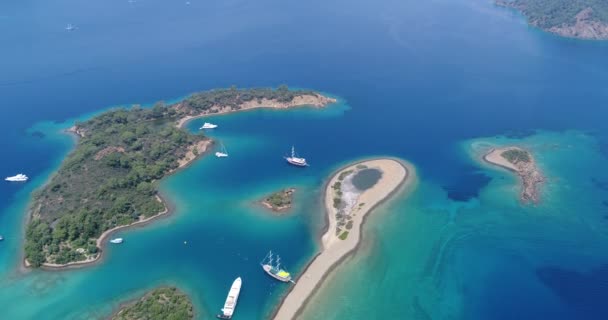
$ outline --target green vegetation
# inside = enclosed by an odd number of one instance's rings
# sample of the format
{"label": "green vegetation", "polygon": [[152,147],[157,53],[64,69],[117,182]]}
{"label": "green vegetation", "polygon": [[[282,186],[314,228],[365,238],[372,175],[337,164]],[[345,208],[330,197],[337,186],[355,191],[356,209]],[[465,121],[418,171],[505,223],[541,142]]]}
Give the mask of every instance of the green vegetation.
{"label": "green vegetation", "polygon": [[515,0],[511,1],[499,1],[500,4],[511,6],[520,10],[529,20],[533,24],[543,29],[547,29],[564,25],[574,25],[576,21],[576,15],[588,8],[592,8],[589,19],[600,22],[608,23],[608,1],[602,0]]}
{"label": "green vegetation", "polygon": [[345,228],[348,230],[352,229],[353,225],[353,221],[351,220],[349,220],[346,224]]}
{"label": "green vegetation", "polygon": [[254,100],[260,101],[264,99],[273,100],[280,102],[291,102],[296,96],[307,95],[317,95],[316,92],[304,90],[289,90],[287,86],[281,85],[275,90],[268,88],[238,89],[234,86],[228,89],[218,89],[194,94],[179,104],[179,109],[186,113],[194,115],[203,112],[208,112],[213,113],[219,111],[211,108],[215,106],[223,106],[230,107],[235,110],[239,110],[242,104]]}
{"label": "green vegetation", "polygon": [[339,236],[338,238],[341,240],[345,240],[348,237],[349,231],[343,231]]}
{"label": "green vegetation", "polygon": [[510,149],[501,153],[501,156],[506,159],[510,162],[514,164],[521,162],[527,163],[531,161],[531,159],[530,155],[527,151],[519,149]]}
{"label": "green vegetation", "polygon": [[179,167],[179,162],[197,155],[195,146],[207,138],[201,135],[188,133],[175,127],[175,121],[188,115],[198,115],[210,112],[213,107],[230,106],[239,109],[239,104],[254,99],[270,99],[283,102],[291,101],[295,96],[315,93],[308,91],[289,91],[285,85],[276,90],[268,89],[232,89],[213,90],[195,94],[174,105],[166,105],[160,102],[149,108],[144,109],[136,106],[129,109],[121,108],[105,112],[87,121],[76,124],[76,132],[81,136],[74,151],[70,153],[50,182],[35,194],[32,206],[32,215],[26,231],[25,257],[34,268],[46,263],[60,264],[94,258],[98,255],[96,240],[105,231],[118,226],[126,225],[157,214],[165,208],[157,197],[156,182]]}
{"label": "green vegetation", "polygon": [[333,199],[333,207],[336,209],[340,209],[341,204],[342,206],[342,202],[341,198],[336,197],[336,198]]}
{"label": "green vegetation", "polygon": [[338,177],[338,181],[340,181],[344,180],[344,178],[355,171],[353,170],[347,170],[342,172],[341,172]]}
{"label": "green vegetation", "polygon": [[189,298],[175,288],[159,288],[147,294],[137,302],[121,309],[117,314],[112,317],[112,320],[185,320],[194,318],[193,305]]}
{"label": "green vegetation", "polygon": [[289,189],[281,190],[281,191],[274,193],[265,199],[265,203],[272,207],[273,210],[282,210],[290,207],[292,203],[293,194],[295,191],[295,189],[291,188]]}

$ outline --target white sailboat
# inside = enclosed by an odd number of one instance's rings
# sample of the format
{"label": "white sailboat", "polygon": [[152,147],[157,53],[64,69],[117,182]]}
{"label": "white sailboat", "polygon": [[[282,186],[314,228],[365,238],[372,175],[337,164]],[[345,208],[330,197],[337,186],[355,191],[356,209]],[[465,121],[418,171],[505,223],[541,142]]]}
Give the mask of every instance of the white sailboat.
{"label": "white sailboat", "polygon": [[219,126],[211,123],[206,122],[199,128],[202,129],[214,129],[218,127]]}
{"label": "white sailboat", "polygon": [[295,166],[301,167],[305,167],[309,165],[308,164],[305,158],[301,158],[296,156],[295,148],[292,146],[291,152],[291,156],[286,156],[285,159],[287,162]]}
{"label": "white sailboat", "polygon": [[111,240],[110,239],[110,243],[117,244],[121,244],[123,242],[123,238],[116,238]]}
{"label": "white sailboat", "polygon": [[229,156],[225,147],[222,142],[221,144],[220,151],[215,152],[215,156],[219,158],[227,157]]}
{"label": "white sailboat", "polygon": [[14,182],[24,182],[28,180],[30,178],[24,174],[16,174],[18,175],[7,177],[6,176],[5,181]]}
{"label": "white sailboat", "polygon": [[235,279],[227,296],[224,306],[221,310],[221,313],[217,315],[218,318],[223,319],[231,319],[234,313],[235,308],[237,303],[240,292],[242,281],[240,277]]}

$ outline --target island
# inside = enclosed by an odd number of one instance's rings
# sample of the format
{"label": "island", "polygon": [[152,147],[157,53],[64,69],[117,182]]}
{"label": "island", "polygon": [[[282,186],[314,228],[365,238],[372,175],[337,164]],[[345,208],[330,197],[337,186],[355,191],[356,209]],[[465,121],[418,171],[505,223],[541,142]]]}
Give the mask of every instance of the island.
{"label": "island", "polygon": [[186,166],[204,153],[213,142],[201,133],[193,134],[181,128],[189,120],[210,114],[223,113],[262,107],[282,109],[307,105],[321,107],[337,101],[310,90],[290,90],[284,85],[276,89],[266,88],[245,89],[229,88],[196,93],[179,102],[170,105],[160,102],[149,108],[134,106],[130,108],[116,108],[100,114],[87,121],[76,123],[69,131],[79,137],[75,148],[63,162],[58,170],[43,187],[33,195],[25,238],[25,265],[32,267],[60,268],[91,263],[99,259],[106,238],[119,229],[144,224],[170,211],[157,189],[158,181],[177,170]]}
{"label": "island", "polygon": [[496,0],[497,5],[513,8],[521,12],[527,19],[529,24],[551,33],[566,37],[594,40],[608,40],[608,1],[602,0]]}
{"label": "island", "polygon": [[171,319],[180,320],[194,319],[194,315],[193,304],[187,296],[174,287],[160,287],[146,294],[138,300],[132,303],[122,306],[115,314],[110,317],[111,320],[167,320]]}
{"label": "island", "polygon": [[506,169],[517,174],[521,179],[522,186],[521,197],[521,202],[538,202],[540,197],[538,187],[544,181],[544,177],[538,168],[534,159],[529,151],[519,147],[513,146],[505,146],[507,147],[494,148],[489,151],[483,158],[486,162]]}
{"label": "island", "polygon": [[405,186],[413,181],[414,167],[404,161],[393,159],[381,158],[368,160],[353,164],[339,170],[330,179],[326,186],[324,196],[324,202],[327,215],[327,229],[322,238],[322,249],[309,264],[277,308],[273,316],[274,320],[286,320],[295,319],[315,292],[321,285],[326,278],[347,256],[355,251],[361,242],[361,230],[367,216],[375,208]]}
{"label": "island", "polygon": [[260,203],[266,208],[276,213],[280,213],[284,212],[288,210],[292,207],[293,195],[297,189],[293,188],[287,188],[274,193],[264,198]]}

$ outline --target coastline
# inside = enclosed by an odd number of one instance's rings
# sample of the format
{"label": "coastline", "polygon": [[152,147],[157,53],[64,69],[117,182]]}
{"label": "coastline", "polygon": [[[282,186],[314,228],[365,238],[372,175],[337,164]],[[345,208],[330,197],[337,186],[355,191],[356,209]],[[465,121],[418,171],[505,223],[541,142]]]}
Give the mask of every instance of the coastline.
{"label": "coastline", "polygon": [[[59,271],[69,269],[74,269],[94,265],[103,261],[103,253],[107,245],[106,239],[116,232],[122,230],[146,226],[158,218],[170,216],[174,212],[174,207],[160,191],[156,196],[157,200],[164,205],[164,210],[152,216],[132,223],[127,225],[118,226],[104,231],[96,241],[96,246],[99,250],[99,254],[95,258],[79,261],[70,262],[66,264],[59,264],[43,263],[40,268],[47,271]],[[178,167],[170,172],[167,176],[171,175],[186,168],[199,158],[204,156],[209,152],[209,148],[213,143],[212,139],[201,141],[191,149],[195,148],[199,151],[198,155],[192,154],[192,158],[186,161],[179,161]],[[77,139],[84,135],[76,130],[76,126],[73,126],[68,129],[64,130],[64,132],[73,136]],[[31,270],[31,266],[23,253],[20,266],[23,271]],[[31,213],[28,212],[24,226],[25,227],[31,218]]]}
{"label": "coastline", "polygon": [[[400,159],[388,158],[376,158],[358,161],[347,165],[335,171],[325,184],[325,191],[323,195],[323,203],[325,207],[325,225],[323,234],[320,238],[322,245],[321,251],[312,258],[298,277],[295,285],[291,286],[288,291],[271,314],[270,318],[275,320],[294,319],[300,316],[311,299],[337,268],[348,258],[358,250],[362,243],[363,235],[363,228],[371,212],[391,199],[415,181],[415,168],[410,164]],[[332,184],[341,173],[362,164],[368,166],[380,169],[383,173],[382,178],[371,188],[362,192],[357,202],[362,207],[355,209],[359,216],[355,218],[357,222],[355,226],[351,231],[351,235],[337,243],[328,241],[334,233],[335,220],[330,217],[334,212],[331,203],[333,199],[328,198]],[[395,172],[396,165],[402,171],[401,175]],[[378,162],[384,162],[381,166]]]}
{"label": "coastline", "polygon": [[[276,215],[281,215],[285,214],[291,210],[293,206],[293,195],[296,191],[296,188],[291,187],[279,191],[264,197],[262,200],[256,201],[257,203],[268,211]],[[291,198],[288,204],[281,206],[276,206],[268,201],[269,197],[277,193],[281,193],[282,195]]]}
{"label": "coastline", "polygon": [[[215,106],[211,108],[212,112],[207,111],[197,115],[192,115],[186,116],[178,120],[177,127],[181,129],[190,120],[211,115],[219,115],[262,108],[281,109],[287,109],[297,107],[309,106],[321,108],[334,103],[338,100],[317,93],[294,97],[292,101],[288,102],[280,102],[266,99],[249,101],[240,105],[238,110],[227,106]],[[127,225],[119,226],[113,228],[105,231],[96,240],[96,245],[99,251],[98,255],[95,258],[61,264],[43,263],[40,267],[45,270],[60,270],[83,267],[99,263],[102,259],[104,249],[106,244],[105,240],[111,235],[117,231],[135,227],[145,226],[157,218],[170,215],[172,211],[165,198],[161,196],[159,191],[157,194],[157,199],[164,204],[165,209],[153,216],[132,223]],[[207,154],[214,141],[208,138],[188,147],[188,153],[183,158],[178,160],[178,167],[168,172],[166,176],[161,178],[165,178],[187,167],[201,157]],[[85,136],[85,132],[81,131],[76,125],[73,125],[63,131],[72,136],[77,140]],[[20,266],[25,270],[31,269],[31,266],[25,257],[23,252]],[[28,212],[24,226],[25,228],[31,219],[31,208]],[[173,108],[180,108],[182,102],[178,102],[171,107]]]}
{"label": "coastline", "polygon": [[[189,115],[177,120],[176,127],[181,128],[187,123],[192,120],[208,116],[213,116],[262,108],[277,109],[289,109],[299,107],[309,106],[319,108],[323,108],[330,104],[336,103],[337,99],[318,94],[313,96],[313,95],[298,96],[289,102],[278,102],[266,99],[249,101],[240,105],[240,109],[234,109],[228,106],[214,106],[209,109],[215,112],[206,111],[197,115]],[[182,103],[177,103],[172,107],[179,109]]]}
{"label": "coastline", "polygon": [[[536,203],[540,202],[540,193],[539,189],[541,184],[545,182],[544,174],[539,170],[535,160],[530,151],[516,146],[505,146],[507,147],[491,148],[482,158],[482,160],[489,165],[505,169],[510,172],[516,174],[519,178],[521,186],[520,199],[523,203],[530,202]],[[503,154],[508,151],[518,151],[527,153],[528,160],[522,161],[511,162],[504,157]]]}
{"label": "coastline", "polygon": [[[114,233],[120,231],[145,226],[158,219],[158,218],[170,216],[174,211],[174,207],[165,200],[167,199],[160,194],[156,195],[158,201],[164,204],[165,209],[162,211],[152,216],[132,223],[127,225],[118,226],[103,232],[96,240],[96,245],[100,253],[95,258],[81,261],[70,262],[66,264],[58,264],[44,263],[40,268],[46,271],[58,271],[70,269],[74,269],[97,264],[103,261],[104,252],[108,243],[106,240]],[[29,270],[30,267],[29,262],[24,258],[22,266]]]}

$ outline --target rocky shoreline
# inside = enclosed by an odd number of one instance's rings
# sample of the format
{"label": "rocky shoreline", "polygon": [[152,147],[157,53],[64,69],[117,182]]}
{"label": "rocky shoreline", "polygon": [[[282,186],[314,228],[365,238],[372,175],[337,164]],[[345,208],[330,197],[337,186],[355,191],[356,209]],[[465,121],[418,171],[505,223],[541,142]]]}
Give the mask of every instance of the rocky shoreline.
{"label": "rocky shoreline", "polygon": [[[176,125],[179,129],[184,126],[190,120],[210,115],[215,115],[259,108],[286,109],[295,107],[310,106],[321,108],[338,101],[335,98],[327,97],[320,94],[305,94],[294,97],[290,102],[283,102],[275,100],[264,99],[247,101],[235,107],[220,105],[215,105],[209,109],[197,114],[188,115],[178,120]],[[178,103],[172,107],[179,111],[182,107],[182,103]]]}
{"label": "rocky shoreline", "polygon": [[287,188],[274,193],[266,197],[260,201],[260,204],[267,209],[276,213],[284,213],[292,208],[293,200],[293,195],[297,189],[294,188]]}
{"label": "rocky shoreline", "polygon": [[528,10],[528,6],[520,1],[495,0],[495,4],[503,7],[515,9],[523,14],[527,19],[529,24],[540,29],[563,37],[587,40],[608,40],[608,23],[595,19],[593,15],[594,11],[591,7],[584,8],[573,17],[572,22],[564,23],[557,25],[545,26],[543,18],[532,18]]}
{"label": "rocky shoreline", "polygon": [[483,158],[486,162],[506,169],[515,173],[520,177],[522,188],[520,198],[522,202],[527,203],[529,202],[536,203],[540,202],[540,185],[546,180],[538,168],[534,159],[529,151],[519,147],[511,146],[491,149]]}

